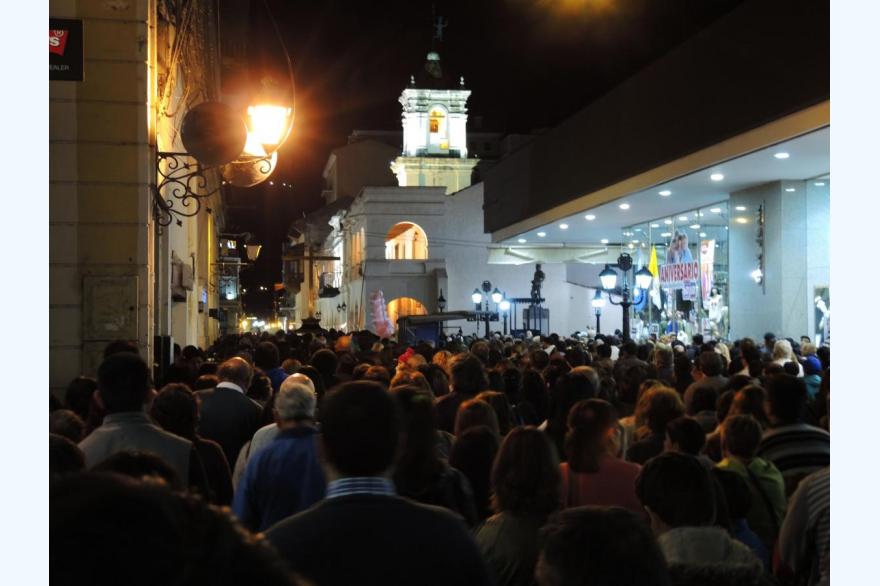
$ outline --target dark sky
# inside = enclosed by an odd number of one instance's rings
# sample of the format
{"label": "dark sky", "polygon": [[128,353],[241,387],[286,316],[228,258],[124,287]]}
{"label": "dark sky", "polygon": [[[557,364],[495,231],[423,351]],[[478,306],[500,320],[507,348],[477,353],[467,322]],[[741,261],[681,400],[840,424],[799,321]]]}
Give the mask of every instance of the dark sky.
{"label": "dark sky", "polygon": [[[322,170],[331,149],[343,145],[353,129],[400,130],[400,108],[397,98],[411,76],[421,70],[432,41],[432,4],[447,23],[439,50],[444,70],[456,78],[462,74],[472,94],[469,103],[469,130],[476,117],[482,117],[482,131],[525,132],[557,124],[736,6],[744,0],[481,0],[436,2],[413,0],[325,0],[309,2],[271,0],[270,4],[283,33],[293,61],[297,86],[296,119],[293,132],[281,151],[271,187],[268,182],[236,194],[254,204],[252,209],[231,211],[230,230],[251,230],[265,246],[255,267],[243,275],[248,311],[268,311],[270,299],[251,293],[281,280],[280,246],[290,221],[321,206]],[[292,188],[281,187],[282,182],[292,183]]]}

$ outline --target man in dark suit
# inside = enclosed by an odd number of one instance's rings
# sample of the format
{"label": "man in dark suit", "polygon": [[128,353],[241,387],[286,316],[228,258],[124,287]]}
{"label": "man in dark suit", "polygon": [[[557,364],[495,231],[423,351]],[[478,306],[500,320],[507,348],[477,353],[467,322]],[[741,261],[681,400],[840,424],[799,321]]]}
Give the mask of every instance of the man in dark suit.
{"label": "man in dark suit", "polygon": [[250,385],[254,370],[249,363],[243,359],[237,357],[226,361],[219,366],[217,374],[220,381],[215,388],[198,392],[201,402],[199,428],[199,436],[218,442],[225,453],[228,462],[235,463],[242,446],[251,439],[261,423],[262,407],[244,394]]}
{"label": "man in dark suit", "polygon": [[319,444],[323,453],[326,477],[329,482],[325,499],[309,509],[282,521],[268,530],[267,536],[294,571],[322,586],[357,584],[481,585],[490,583],[488,569],[462,519],[448,510],[416,503],[397,496],[391,479],[400,430],[400,421],[393,399],[377,382],[359,381],[342,384],[326,396],[321,411],[322,430]]}

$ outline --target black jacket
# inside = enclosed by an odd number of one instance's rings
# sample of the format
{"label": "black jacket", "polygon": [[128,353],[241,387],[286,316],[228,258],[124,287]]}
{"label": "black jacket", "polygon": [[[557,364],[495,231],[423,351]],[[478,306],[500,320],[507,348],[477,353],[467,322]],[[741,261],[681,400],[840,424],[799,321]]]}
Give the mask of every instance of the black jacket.
{"label": "black jacket", "polygon": [[235,463],[240,450],[245,443],[250,440],[260,425],[262,407],[242,393],[232,388],[221,387],[198,392],[201,402],[198,432],[200,436],[218,443],[222,448],[228,463]]}
{"label": "black jacket", "polygon": [[491,583],[489,571],[463,521],[457,516],[444,509],[415,503],[402,497],[364,494],[356,494],[324,500],[307,510],[288,518],[269,529],[265,534],[293,570],[321,586],[378,585],[482,585]]}

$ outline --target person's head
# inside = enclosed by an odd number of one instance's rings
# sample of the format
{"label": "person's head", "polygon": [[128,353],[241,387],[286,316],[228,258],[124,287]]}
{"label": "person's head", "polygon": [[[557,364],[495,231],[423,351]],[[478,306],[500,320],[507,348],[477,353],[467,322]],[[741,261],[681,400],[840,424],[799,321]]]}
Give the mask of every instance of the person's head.
{"label": "person's head", "polygon": [[477,398],[464,401],[460,404],[456,414],[454,426],[454,436],[459,437],[468,429],[478,426],[487,426],[495,435],[500,437],[500,429],[498,419],[495,411],[489,403]]}
{"label": "person's head", "polygon": [[495,412],[499,427],[499,434],[503,437],[510,431],[513,426],[513,416],[510,402],[505,394],[497,391],[482,391],[474,399],[483,401],[489,404]]}
{"label": "person's head", "polygon": [[251,383],[246,390],[246,395],[253,400],[263,405],[272,397],[273,393],[272,381],[262,369],[255,368]]}
{"label": "person's head", "polygon": [[295,373],[301,365],[300,361],[296,359],[292,358],[288,358],[283,361],[281,366],[284,371],[289,374]]}
{"label": "person's head", "polygon": [[486,341],[478,340],[473,343],[470,348],[470,353],[479,359],[484,366],[488,364],[490,351],[489,345]]}
{"label": "person's head", "polygon": [[776,337],[774,333],[770,332],[764,333],[764,345],[768,350],[772,350],[776,341]]}
{"label": "person's head", "polygon": [[752,506],[752,498],[750,489],[745,479],[735,472],[725,469],[716,467],[711,470],[717,485],[722,491],[727,505],[728,515],[731,520],[734,520],[746,518]]}
{"label": "person's head", "polygon": [[666,427],[666,442],[664,447],[665,451],[677,452],[694,456],[698,456],[705,445],[706,439],[706,435],[701,425],[695,419],[688,417],[679,417],[669,422]]}
{"label": "person's head", "polygon": [[712,481],[708,471],[694,456],[670,452],[666,452],[647,461],[642,468],[636,481],[636,495],[649,514],[654,532],[659,535],[672,528],[687,526],[707,526],[713,524],[716,516],[715,506],[716,502]]}
{"label": "person's head", "polygon": [[380,384],[369,381],[355,381],[341,384],[326,394],[320,412],[321,432],[321,443],[325,460],[331,470],[329,476],[351,477],[356,476],[378,476],[388,474],[393,465],[398,443],[400,423],[396,405],[390,395]]}
{"label": "person's head", "polygon": [[803,380],[788,374],[779,374],[767,378],[764,385],[767,396],[767,413],[770,420],[774,425],[781,425],[795,423],[801,419],[807,398],[807,390]]}
{"label": "person's head", "polygon": [[274,411],[280,424],[295,423],[315,420],[317,397],[312,386],[306,384],[301,380],[289,376],[281,385],[274,403]]}
{"label": "person's head", "polygon": [[653,364],[658,369],[663,369],[672,368],[673,364],[673,353],[671,347],[667,346],[658,346],[655,347],[653,357]]}
{"label": "person's head", "polygon": [[214,388],[220,382],[218,377],[213,374],[203,374],[198,377],[195,381],[193,387],[193,391],[205,390]]}
{"label": "person's head", "polygon": [[177,486],[181,483],[175,470],[164,460],[154,453],[131,450],[123,450],[113,454],[92,468],[95,472],[110,472],[125,475],[140,480],[146,479],[165,483],[168,487]]}
{"label": "person's head", "polygon": [[694,334],[692,339],[693,343],[694,346],[698,347],[702,346],[704,342],[704,338],[702,334]]}
{"label": "person's head", "polygon": [[401,420],[401,442],[400,453],[394,475],[395,483],[400,491],[421,492],[442,467],[436,447],[437,438],[434,420],[433,397],[430,393],[416,386],[403,386],[392,389],[391,394],[397,405]]}
{"label": "person's head", "polygon": [[804,376],[821,375],[822,371],[821,363],[817,357],[813,355],[810,355],[804,360],[803,365]]}
{"label": "person's head", "polygon": [[326,384],[333,378],[336,373],[338,362],[338,357],[334,352],[328,349],[320,349],[311,355],[310,363],[320,373]]}
{"label": "person's head", "polygon": [[751,415],[765,428],[769,423],[765,410],[766,394],[763,388],[757,385],[752,384],[744,387],[735,393],[733,399],[730,409],[730,415]]}
{"label": "person's head", "polygon": [[107,344],[104,349],[103,358],[105,359],[112,355],[120,353],[128,353],[139,354],[138,346],[135,342],[127,340],[114,340]]}
{"label": "person's head", "polygon": [[76,443],[67,437],[50,432],[49,459],[49,467],[50,477],[54,479],[63,476],[83,471],[85,468],[85,458],[83,453]]}
{"label": "person's head", "polygon": [[405,369],[407,370],[398,370],[393,377],[389,386],[391,389],[400,386],[407,386],[412,385],[417,386],[427,391],[431,390],[430,385],[425,377],[417,370]]}
{"label": "person's head", "polygon": [[686,384],[693,380],[693,364],[685,353],[677,353],[674,358],[673,365],[674,375],[677,383],[682,384]]}
{"label": "person's head", "polygon": [[114,413],[134,411],[141,411],[150,390],[150,371],[145,361],[137,354],[126,352],[121,352],[112,355],[105,359],[98,368],[97,379],[99,394],[103,406],[107,413]]}
{"label": "person's head", "polygon": [[567,509],[554,516],[541,530],[539,543],[541,548],[535,572],[537,586],[667,586],[671,583],[665,558],[648,526],[639,515],[619,507],[599,507],[587,506]]}
{"label": "person's head", "polygon": [[217,373],[218,379],[222,382],[229,382],[235,384],[245,391],[249,388],[253,377],[253,368],[247,361],[239,357],[234,357],[220,364]]}
{"label": "person's head", "polygon": [[734,457],[749,462],[754,456],[762,437],[762,428],[756,419],[750,415],[731,415],[726,419],[721,427],[721,438],[723,454],[728,457]]}
{"label": "person's head", "polygon": [[85,432],[85,422],[74,412],[67,409],[60,409],[50,413],[49,418],[49,430],[50,434],[57,434],[67,438],[75,443],[79,443],[83,439]]}
{"label": "person's head", "polygon": [[723,373],[724,364],[721,355],[714,351],[706,351],[700,353],[699,359],[697,365],[700,372],[707,377],[718,376]]}
{"label": "person's head", "polygon": [[670,421],[684,415],[684,405],[678,393],[670,388],[661,386],[651,388],[644,393],[637,404],[635,415],[636,421],[647,427],[653,435],[665,435],[666,426]]}
{"label": "person's head", "polygon": [[195,396],[185,384],[173,383],[163,387],[151,403],[150,415],[161,427],[167,431],[184,438],[191,439],[195,437],[199,409],[197,400]]}
{"label": "person's head", "polygon": [[49,503],[49,535],[52,554],[49,564],[53,584],[61,586],[88,584],[95,586],[160,584],[230,586],[247,583],[265,586],[295,586],[298,582],[290,576],[283,562],[261,535],[255,535],[242,529],[227,511],[207,504],[200,498],[115,474],[88,473],[60,479],[51,485]]}
{"label": "person's head", "polygon": [[268,341],[258,343],[254,352],[254,366],[264,371],[267,371],[278,367],[280,363],[280,356],[278,348],[274,342]]}
{"label": "person's head", "polygon": [[452,387],[455,392],[467,395],[475,395],[486,388],[486,377],[484,371],[483,363],[475,355],[468,353],[463,353],[454,356],[451,362],[451,375]]}
{"label": "person's head", "polygon": [[632,341],[628,341],[620,346],[620,358],[634,358],[637,356],[638,348],[637,344]]}
{"label": "person's head", "polygon": [[448,394],[449,390],[449,380],[447,375],[443,368],[436,364],[432,363],[423,366],[419,368],[419,372],[423,375],[429,384],[432,392],[435,398]]}
{"label": "person's head", "polygon": [[599,469],[600,461],[603,456],[616,453],[619,448],[620,430],[616,411],[612,405],[606,401],[598,399],[588,399],[577,402],[570,410],[567,420],[567,429],[564,442],[564,452],[569,466],[573,471],[583,473],[596,473]]}
{"label": "person's head", "polygon": [[391,377],[387,368],[379,365],[374,365],[369,367],[363,376],[363,380],[376,382],[381,384],[386,387],[389,387],[391,382]]}
{"label": "person's head", "polygon": [[772,357],[773,360],[780,360],[791,361],[795,360],[791,343],[785,339],[780,339],[775,342],[773,346]]}
{"label": "person's head", "polygon": [[533,427],[519,427],[512,430],[506,437],[501,445],[492,468],[491,481],[493,487],[492,506],[498,512],[506,511],[516,514],[529,514],[546,515],[557,509],[560,503],[561,481],[558,458],[546,434]]}
{"label": "person's head", "polygon": [[76,413],[80,418],[84,420],[88,419],[90,405],[94,394],[97,389],[97,382],[94,378],[79,376],[72,380],[67,387],[64,397],[64,407]]}

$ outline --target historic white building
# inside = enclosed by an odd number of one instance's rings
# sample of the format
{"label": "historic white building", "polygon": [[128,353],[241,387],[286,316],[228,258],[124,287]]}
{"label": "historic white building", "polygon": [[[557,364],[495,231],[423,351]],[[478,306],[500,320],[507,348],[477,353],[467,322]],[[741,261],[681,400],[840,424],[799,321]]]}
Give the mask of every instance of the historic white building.
{"label": "historic white building", "polygon": [[[470,94],[461,78],[450,84],[443,76],[438,53],[431,52],[420,79],[414,77],[401,95],[403,132],[399,156],[382,164],[389,150],[364,132],[348,146],[333,152],[323,173],[328,185],[324,195],[329,205],[297,224],[299,256],[337,256],[339,260],[295,261],[285,276],[289,288],[300,289],[296,295],[294,324],[309,316],[320,317],[323,328],[372,329],[370,295],[382,290],[390,318],[437,312],[440,294],[446,299],[446,312],[475,310],[471,295],[486,279],[509,298],[529,297],[535,265],[529,253],[493,245],[483,229],[483,183],[471,184],[472,173],[478,160],[473,151],[497,153],[506,149],[499,135],[482,134],[468,141],[466,104]],[[590,303],[594,290],[569,282],[565,261],[583,261],[584,250],[570,250],[559,256],[559,263],[543,264],[545,308],[550,309],[549,330],[566,334],[596,324]],[[481,324],[463,320],[446,324],[470,334],[483,328]],[[522,326],[524,305],[519,305],[516,324]],[[491,324],[494,331],[503,330],[504,320]],[[524,137],[511,137],[507,140],[520,145]],[[508,315],[510,329],[514,316]]]}

